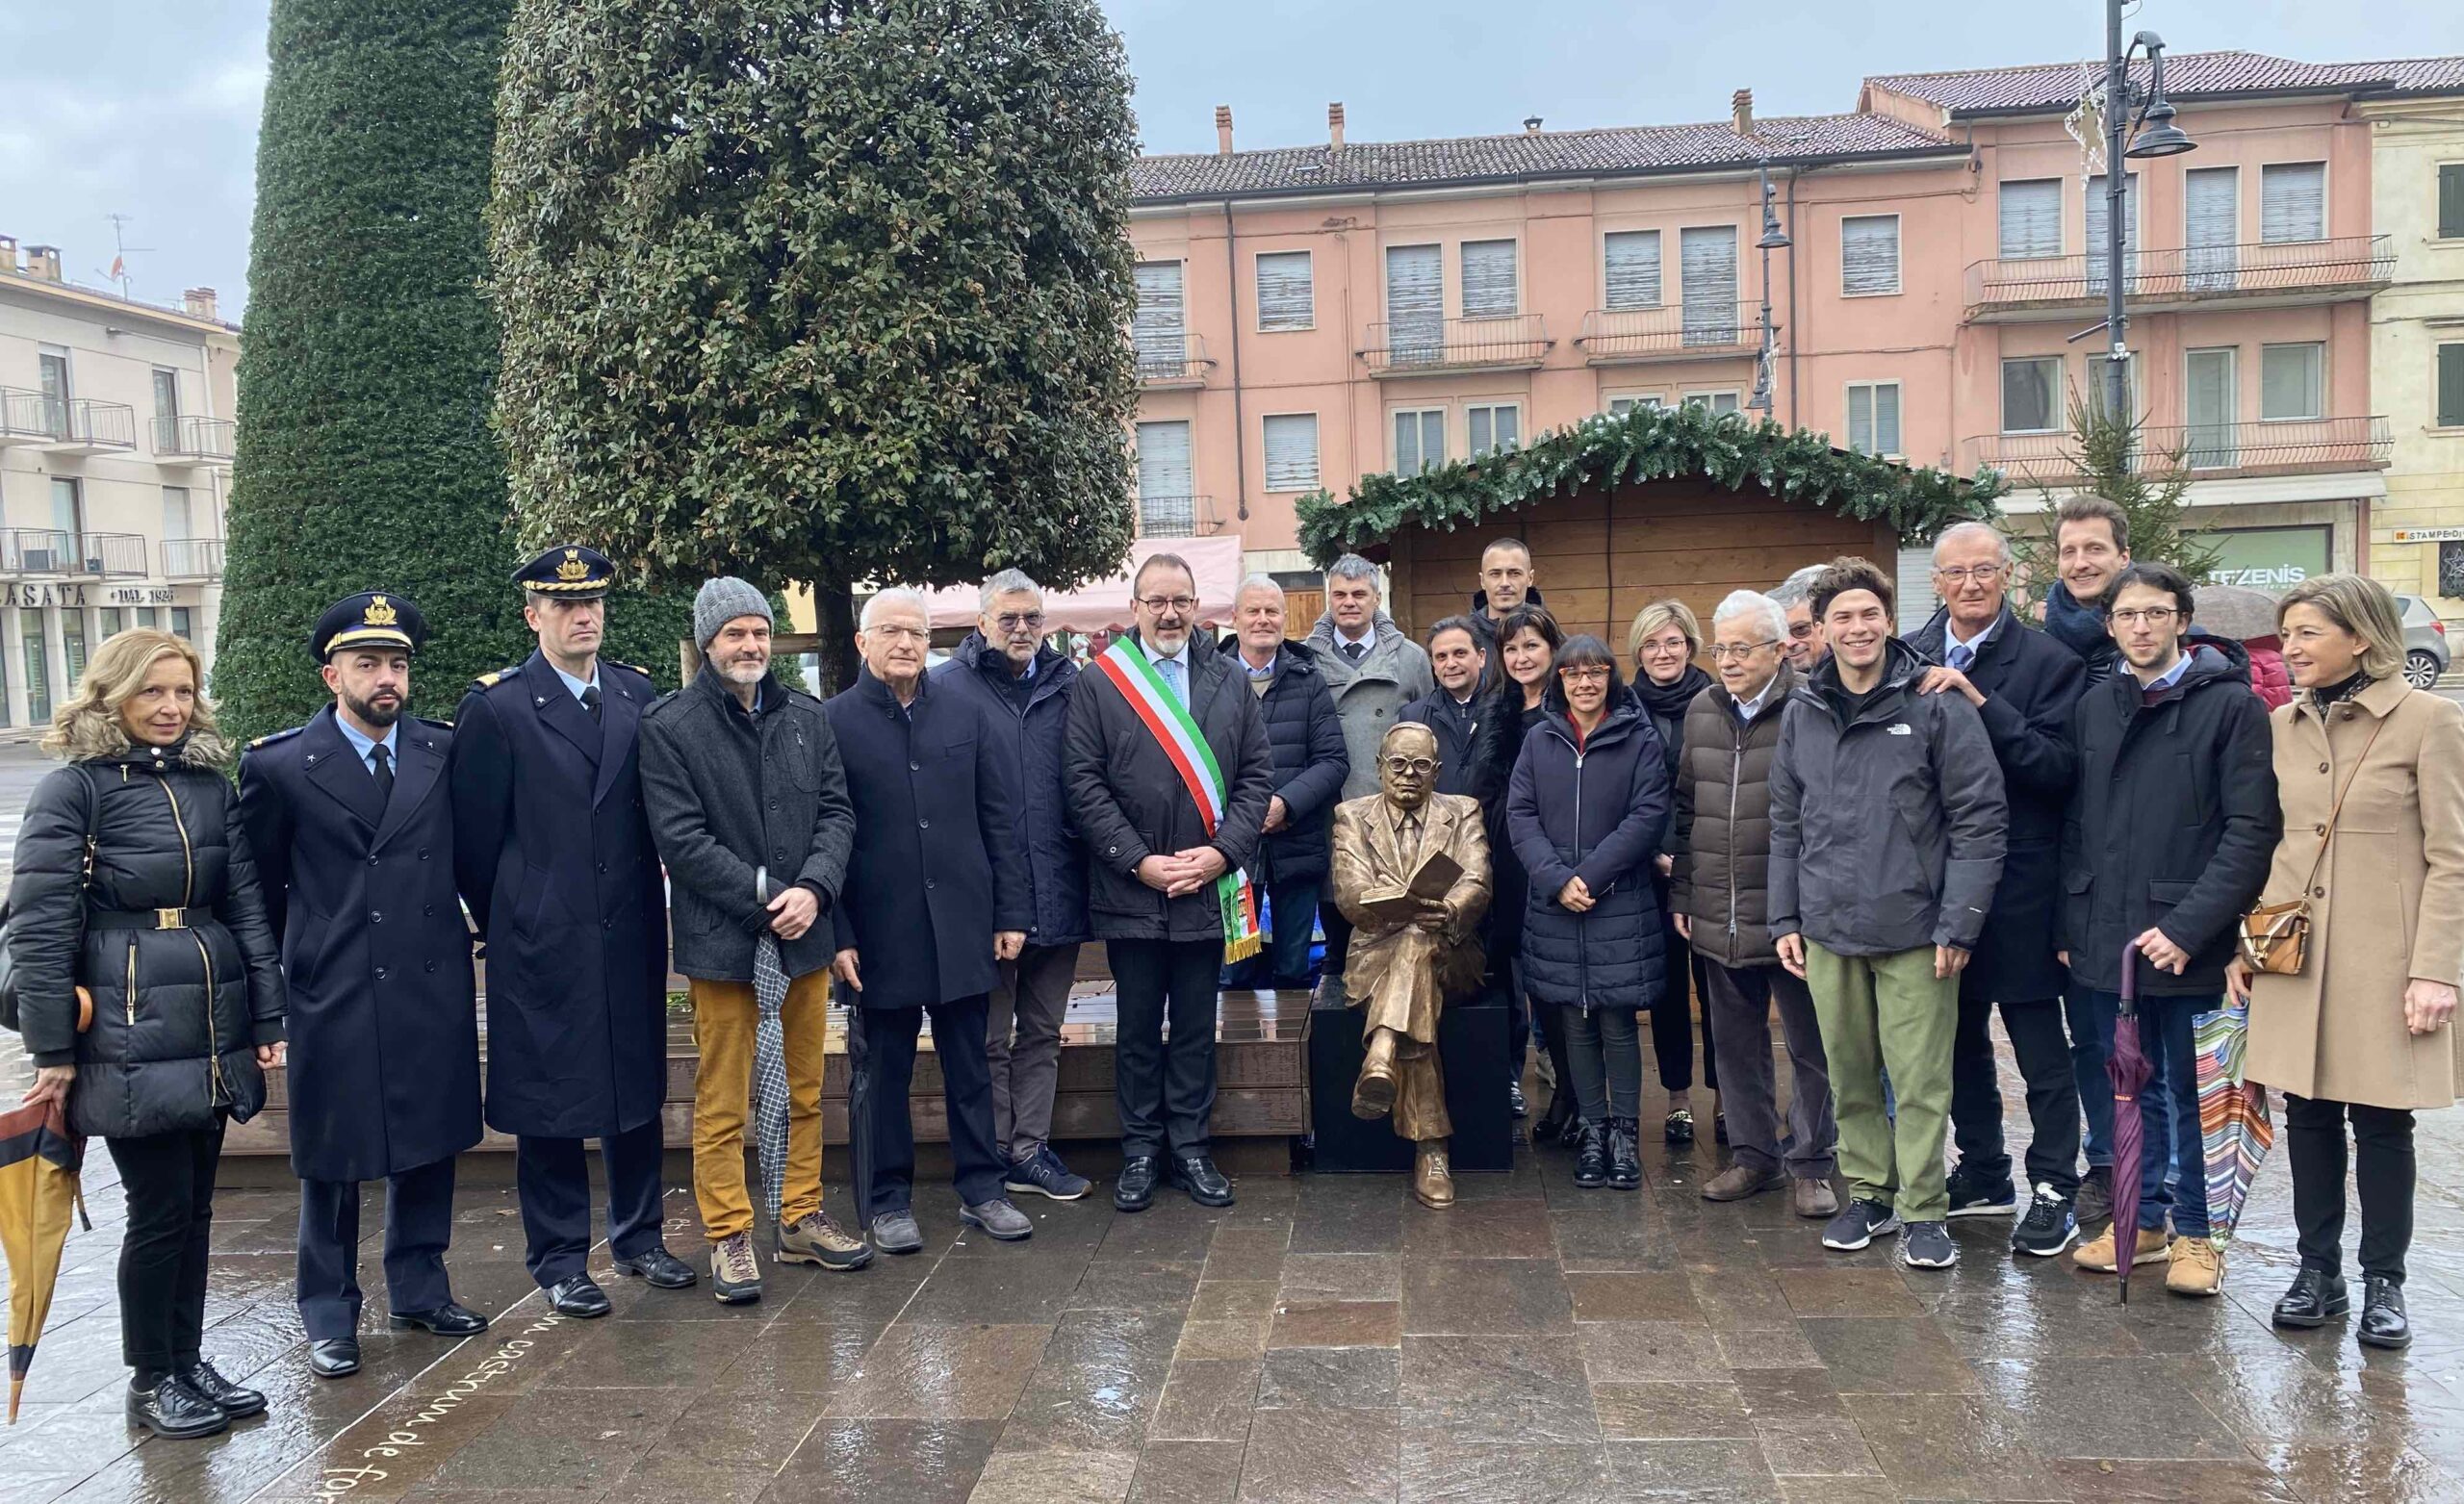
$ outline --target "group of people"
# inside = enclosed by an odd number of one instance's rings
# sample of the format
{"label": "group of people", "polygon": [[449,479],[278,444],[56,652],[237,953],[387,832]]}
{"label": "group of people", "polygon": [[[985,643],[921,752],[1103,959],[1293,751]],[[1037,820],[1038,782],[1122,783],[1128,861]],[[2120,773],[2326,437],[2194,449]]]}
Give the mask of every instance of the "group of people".
{"label": "group of people", "polygon": [[[585,1143],[599,1141],[612,1266],[666,1290],[701,1281],[663,1242],[659,1173],[670,959],[686,980],[696,1047],[692,1181],[720,1302],[760,1298],[759,1230],[779,1260],[847,1271],[919,1248],[909,1086],[927,1020],[942,1078],[960,1218],[999,1240],[1032,1236],[1014,1194],[1077,1200],[1091,1188],[1051,1147],[1062,1026],[1082,946],[1102,940],[1117,1001],[1118,1210],[1141,1211],[1167,1184],[1214,1208],[1235,1196],[1209,1148],[1220,986],[1307,987],[1322,928],[1324,988],[1342,993],[1350,933],[1327,883],[1335,804],[1377,791],[1379,747],[1398,722],[1429,727],[1437,792],[1476,800],[1495,865],[1481,991],[1514,1009],[1501,1087],[1519,1117],[1534,1034],[1553,1091],[1532,1137],[1568,1144],[1579,1187],[1640,1185],[1641,1017],[1650,1015],[1671,1142],[1690,1141],[1694,1003],[1727,1162],[1701,1189],[1717,1202],[1782,1189],[1840,1251],[1896,1233],[1911,1266],[1953,1264],[1950,1217],[2010,1215],[2017,1252],[2057,1256],[2111,1211],[2114,1100],[2104,1065],[2128,993],[2153,1060],[2135,1245],[2104,1233],[2071,1251],[2083,1268],[2166,1261],[2169,1289],[2214,1295],[2223,1271],[2207,1225],[2192,1018],[2246,1002],[2249,1078],[2283,1089],[2302,1268],[2275,1319],[2314,1327],[2351,1309],[2340,1265],[2349,1124],[2362,1208],[2363,1342],[2402,1345],[2414,1110],[2451,1105],[2464,896],[2464,708],[2405,685],[2393,599],[2359,575],[2313,578],[2280,603],[2281,652],[2299,696],[2269,717],[2239,645],[2200,631],[2191,584],[2165,565],[2131,563],[2124,513],[2082,496],[2056,516],[2061,574],[2038,630],[2014,611],[2008,542],[1983,523],[1953,527],[1934,549],[1940,611],[1903,640],[1889,574],[1847,557],[1719,602],[1707,634],[1681,601],[1647,606],[1619,654],[1550,614],[1523,542],[1491,545],[1470,607],[1413,642],[1381,608],[1375,566],[1348,555],[1326,572],[1326,613],[1296,642],[1275,579],[1245,579],[1223,640],[1203,633],[1194,572],[1161,552],[1135,574],[1131,628],[1084,665],[1049,646],[1041,589],[1015,570],[984,582],[977,629],[937,665],[925,598],[885,589],[862,607],[856,682],[824,702],[775,671],[769,599],[743,579],[707,581],[693,608],[703,668],[676,694],[601,654],[613,563],[578,544],[549,548],[515,574],[536,651],[470,686],[451,724],[408,714],[424,617],[398,593],[362,592],[326,610],[308,642],[332,704],[230,760],[189,644],[141,628],[104,643],[44,742],[65,764],[34,790],[18,838],[6,930],[35,1087],[115,1158],[131,1206],[118,1276],[130,1417],[162,1436],[204,1436],[266,1406],[199,1353],[215,1168],[225,1126],[265,1107],[265,1069],[286,1062],[293,1166],[302,1181],[296,1295],[319,1375],[357,1370],[359,1185],[384,1179],[390,1321],[458,1338],[486,1328],[448,1280],[454,1158],[490,1128],[514,1137],[527,1267],[556,1312],[587,1319],[611,1309],[586,1265],[593,1213]],[[863,1080],[857,1226],[823,1208],[820,1086],[834,1001]],[[748,1191],[744,1143],[762,1024],[777,1017],[787,1109],[776,1205]],[[1998,1007],[2028,1098],[2024,1211],[2005,1146],[1989,1017]],[[2307,956],[2257,966],[2237,948],[2246,913],[2300,911]],[[484,1068],[475,1014],[474,944],[488,965]],[[1423,1160],[1415,1191],[1443,1206],[1446,1167]],[[1782,1113],[1772,1020],[1792,1076]]]}

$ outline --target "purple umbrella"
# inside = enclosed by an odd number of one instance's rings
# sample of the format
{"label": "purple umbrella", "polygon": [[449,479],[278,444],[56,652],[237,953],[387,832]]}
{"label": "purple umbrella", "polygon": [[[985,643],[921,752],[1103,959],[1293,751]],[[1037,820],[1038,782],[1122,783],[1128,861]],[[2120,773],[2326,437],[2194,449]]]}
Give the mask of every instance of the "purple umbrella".
{"label": "purple umbrella", "polygon": [[2152,1070],[2141,1048],[2136,1002],[2136,970],[2140,956],[2135,942],[2125,944],[2122,956],[2119,1009],[2107,1066],[2114,1091],[2112,1216],[2121,1303],[2127,1304],[2138,1232],[2140,1171],[2143,1135],[2139,1095],[2148,1082]]}

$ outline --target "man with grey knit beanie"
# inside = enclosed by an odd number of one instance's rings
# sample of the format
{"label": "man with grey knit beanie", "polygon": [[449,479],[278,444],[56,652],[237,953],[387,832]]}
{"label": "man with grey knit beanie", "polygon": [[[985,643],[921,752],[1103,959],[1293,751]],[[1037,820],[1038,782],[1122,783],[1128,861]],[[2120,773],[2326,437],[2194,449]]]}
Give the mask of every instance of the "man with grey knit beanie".
{"label": "man with grey knit beanie", "polygon": [[[820,1093],[828,1020],[830,963],[837,948],[834,915],[856,827],[836,740],[819,701],[788,686],[770,671],[772,611],[761,590],[738,577],[706,581],[694,603],[694,631],[704,669],[644,715],[640,736],[641,782],[655,843],[670,879],[676,970],[687,978],[699,1052],[694,1107],[694,1190],[708,1239],[716,1298],[731,1305],[759,1299],[762,1276],[751,1235],[758,1217],[775,1218],[777,1259],[852,1271],[870,1262],[870,1246],[841,1230],[823,1209]],[[764,1165],[763,1205],[756,1208],[746,1186],[743,1138],[762,1005],[756,984],[766,973],[781,1028],[787,1101],[783,1150]]]}

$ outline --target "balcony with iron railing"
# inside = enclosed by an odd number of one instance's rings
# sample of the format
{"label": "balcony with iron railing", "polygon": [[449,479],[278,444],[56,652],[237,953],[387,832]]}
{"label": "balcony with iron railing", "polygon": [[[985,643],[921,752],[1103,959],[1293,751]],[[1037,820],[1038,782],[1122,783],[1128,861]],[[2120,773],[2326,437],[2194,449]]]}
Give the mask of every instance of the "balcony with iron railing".
{"label": "balcony with iron railing", "polygon": [[76,566],[81,563],[72,546],[72,535],[64,530],[31,528],[0,529],[0,576],[64,576],[78,573]]}
{"label": "balcony with iron railing", "polygon": [[1202,337],[1193,334],[1172,336],[1148,334],[1137,339],[1135,347],[1137,370],[1141,386],[1148,391],[1200,388],[1215,362],[1206,355]]}
{"label": "balcony with iron railing", "polygon": [[79,534],[78,574],[94,577],[144,577],[150,574],[148,542],[141,534],[114,532],[87,532]]}
{"label": "balcony with iron railing", "polygon": [[167,539],[161,544],[162,576],[169,580],[203,580],[219,578],[223,572],[224,541],[219,539]]}
{"label": "balcony with iron railing", "polygon": [[[2279,305],[2361,298],[2389,284],[2394,257],[2388,236],[2352,236],[2326,240],[2143,249],[2125,252],[2122,289],[2129,303],[2143,313],[2193,307],[2219,301]],[[1965,272],[1965,316],[1971,323],[2066,318],[2107,296],[2109,271],[2106,254],[2099,253],[2028,258],[1996,257],[1970,264]]]}
{"label": "balcony with iron railing", "polygon": [[1214,507],[1212,497],[1205,496],[1142,496],[1137,501],[1137,531],[1139,536],[1149,538],[1194,537],[1215,534],[1221,525]]}
{"label": "balcony with iron railing", "polygon": [[154,451],[158,459],[168,464],[227,465],[233,460],[235,424],[232,421],[182,415],[163,415],[152,420]]}
{"label": "balcony with iron railing", "polygon": [[135,410],[128,405],[85,398],[63,398],[36,390],[0,388],[0,446],[16,446],[62,453],[87,453],[135,449],[137,430]]}
{"label": "balcony with iron railing", "polygon": [[1733,356],[1759,348],[1759,321],[1754,305],[1742,303],[1696,303],[1627,310],[1594,310],[1587,313],[1576,344],[1591,367]]}
{"label": "balcony with iron railing", "polygon": [[[2197,479],[2384,469],[2392,452],[2392,433],[2384,417],[2346,417],[2207,424],[2143,426],[2139,431],[2139,452],[2147,467],[2178,465]],[[1978,436],[1963,441],[1963,471],[1983,467],[2006,472],[2019,483],[2057,483],[2085,479],[2075,438],[2066,431]]]}
{"label": "balcony with iron railing", "polygon": [[1360,354],[1373,377],[1409,376],[1470,369],[1527,369],[1539,367],[1553,343],[1546,337],[1540,315],[1519,315],[1490,318],[1415,319],[1371,323]]}

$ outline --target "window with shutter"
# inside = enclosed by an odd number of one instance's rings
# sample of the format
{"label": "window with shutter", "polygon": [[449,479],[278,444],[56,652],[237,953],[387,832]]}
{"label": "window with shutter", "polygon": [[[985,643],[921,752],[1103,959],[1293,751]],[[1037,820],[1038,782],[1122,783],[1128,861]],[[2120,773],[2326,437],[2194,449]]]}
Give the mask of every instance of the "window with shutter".
{"label": "window with shutter", "polygon": [[2234,421],[2237,405],[2236,350],[2229,348],[2187,351],[2185,359],[2186,462],[2193,469],[2227,468],[2236,462]]}
{"label": "window with shutter", "polygon": [[2260,416],[2263,421],[2314,420],[2323,417],[2323,344],[2265,344],[2262,350],[2262,410]]}
{"label": "window with shutter", "polygon": [[1317,414],[1266,415],[1263,421],[1265,489],[1270,492],[1294,492],[1315,490],[1320,483],[1319,446],[1319,422]]}
{"label": "window with shutter", "polygon": [[2261,240],[2268,242],[2314,242],[2324,238],[2324,163],[2266,164],[2262,168]]}
{"label": "window with shutter", "polygon": [[1389,246],[1386,253],[1387,283],[1386,305],[1390,357],[1395,365],[1433,362],[1439,358],[1443,344],[1443,281],[1441,248],[1436,245]]}
{"label": "window with shutter", "polygon": [[2228,166],[2190,170],[2185,176],[2185,234],[2187,285],[2194,291],[2228,290],[2234,286],[2239,237],[2238,169]]}
{"label": "window with shutter", "polygon": [[2063,182],[2059,179],[2005,181],[1998,188],[1999,255],[2007,259],[2037,259],[2061,256],[2063,243],[2062,223]]}
{"label": "window with shutter", "polygon": [[[2101,174],[2090,178],[2085,194],[2085,256],[2090,293],[2100,296],[2107,287],[2108,178]],[[2135,172],[2125,175],[2123,202],[2124,288],[2129,291],[2135,282],[2140,223],[2141,181]]]}
{"label": "window with shutter", "polygon": [[1398,411],[1394,416],[1395,441],[1395,473],[1405,476],[1416,475],[1443,465],[1446,459],[1445,437],[1445,411],[1441,409]]}
{"label": "window with shutter", "polygon": [[1657,230],[1612,232],[1604,237],[1605,309],[1615,311],[1656,308],[1661,302],[1661,268],[1660,236]]}
{"label": "window with shutter", "polygon": [[1688,345],[1733,344],[1740,339],[1735,227],[1726,226],[1688,227],[1681,230],[1681,269],[1683,343]]}
{"label": "window with shutter", "polygon": [[1895,215],[1846,217],[1841,222],[1842,293],[1850,296],[1895,293],[1900,292],[1900,218]]}
{"label": "window with shutter", "polygon": [[1194,529],[1191,437],[1191,424],[1185,421],[1142,422],[1137,425],[1137,446],[1140,520],[1142,531],[1158,536],[1187,535]]}
{"label": "window with shutter", "polygon": [[1467,319],[1511,317],[1520,310],[1516,272],[1516,242],[1509,240],[1466,242],[1460,245],[1462,316]]}
{"label": "window with shutter", "polygon": [[1607,409],[1608,415],[1621,417],[1639,407],[1656,410],[1664,408],[1665,402],[1659,395],[1623,395],[1612,397],[1609,401]]}
{"label": "window with shutter", "polygon": [[1183,374],[1187,352],[1182,262],[1140,262],[1135,268],[1136,304],[1132,325],[1133,341],[1142,378],[1171,379]]}
{"label": "window with shutter", "polygon": [[1853,383],[1847,390],[1849,447],[1860,452],[1883,457],[1901,453],[1900,387],[1898,383]]}
{"label": "window with shutter", "polygon": [[2438,236],[2442,239],[2464,239],[2464,164],[2442,164],[2438,169]]}
{"label": "window with shutter", "polygon": [[1940,599],[1935,588],[1933,550],[1930,546],[1899,548],[1895,561],[1898,629],[1904,635],[1921,628],[1940,606]]}
{"label": "window with shutter", "polygon": [[1512,404],[1475,404],[1467,407],[1467,423],[1470,454],[1475,457],[1497,450],[1511,450],[1519,445],[1519,406]]}
{"label": "window with shutter", "polygon": [[2442,428],[2464,427],[2464,344],[2442,344],[2437,348],[2436,425]]}
{"label": "window with shutter", "polygon": [[1737,391],[1692,392],[1684,394],[1681,399],[1683,403],[1704,406],[1716,415],[1737,413],[1740,409],[1740,398]]}
{"label": "window with shutter", "polygon": [[1261,253],[1256,259],[1256,297],[1260,332],[1306,330],[1314,327],[1314,283],[1311,252],[1301,251]]}
{"label": "window with shutter", "polygon": [[2060,357],[2036,357],[2002,361],[2002,433],[2050,432],[2063,426],[2060,400],[2063,362]]}

